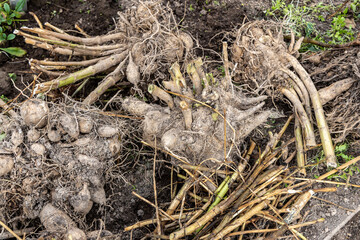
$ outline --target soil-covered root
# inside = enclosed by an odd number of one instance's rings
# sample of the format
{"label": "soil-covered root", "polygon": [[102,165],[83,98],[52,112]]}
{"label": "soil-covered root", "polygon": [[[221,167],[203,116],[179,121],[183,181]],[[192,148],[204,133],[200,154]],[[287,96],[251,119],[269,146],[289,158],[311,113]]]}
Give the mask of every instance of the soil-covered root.
{"label": "soil-covered root", "polygon": [[189,35],[178,30],[170,9],[158,1],[141,2],[124,12],[118,12],[118,16],[115,30],[103,36],[89,37],[79,37],[65,33],[58,32],[53,29],[33,28],[23,27],[15,33],[24,37],[26,42],[37,47],[44,48],[56,54],[75,56],[86,56],[92,59],[83,61],[68,61],[30,60],[30,64],[34,70],[40,71],[48,74],[54,80],[37,84],[35,89],[37,93],[45,92],[83,80],[101,72],[111,71],[94,91],[85,100],[85,104],[90,104],[97,100],[106,90],[125,77],[137,88],[143,82],[146,86],[150,75],[157,74],[163,74],[164,70],[167,70],[170,64],[176,61],[181,61],[190,55],[193,47],[193,40]]}
{"label": "soil-covered root", "polygon": [[236,62],[245,79],[251,79],[258,89],[271,87],[276,89],[276,93],[269,93],[272,95],[279,95],[279,91],[286,96],[294,106],[298,115],[301,116],[301,121],[302,127],[306,141],[305,146],[311,147],[316,145],[313,132],[312,127],[312,109],[314,113],[326,159],[329,166],[333,167],[337,166],[335,153],[330,133],[319,94],[310,76],[304,68],[292,54],[296,53],[301,44],[301,38],[298,42],[292,41],[288,48],[283,39],[282,26],[274,22],[262,21],[254,21],[243,25],[238,31],[236,35],[236,40],[233,46],[233,60]]}
{"label": "soil-covered root", "polygon": [[48,103],[39,99],[29,99],[19,107],[19,118],[10,118],[5,114],[0,114],[0,131],[5,138],[0,141],[0,210],[5,221],[10,222],[17,218],[28,220],[39,218],[47,231],[59,234],[68,239],[84,239],[85,233],[75,227],[85,227],[83,220],[96,202],[99,206],[106,204],[106,197],[104,187],[107,177],[106,172],[115,165],[115,160],[121,156],[123,147],[127,140],[126,135],[129,131],[125,126],[126,122],[103,114],[95,109],[85,108],[81,105],[72,103],[62,104]]}
{"label": "soil-covered root", "polygon": [[[193,164],[203,164],[210,166],[221,165],[225,159],[231,161],[237,145],[249,135],[251,131],[266,121],[272,111],[264,109],[265,96],[249,97],[233,86],[226,89],[227,79],[221,77],[217,79],[210,74],[204,74],[201,58],[189,63],[187,67],[188,77],[180,71],[179,63],[173,64],[170,69],[171,80],[163,82],[165,89],[153,85],[149,85],[149,92],[155,97],[167,103],[168,107],[147,104],[136,98],[132,97],[126,98],[122,104],[123,108],[132,114],[143,117],[143,138],[148,144],[155,145],[173,154],[183,161]],[[187,86],[194,86],[193,91]]]}

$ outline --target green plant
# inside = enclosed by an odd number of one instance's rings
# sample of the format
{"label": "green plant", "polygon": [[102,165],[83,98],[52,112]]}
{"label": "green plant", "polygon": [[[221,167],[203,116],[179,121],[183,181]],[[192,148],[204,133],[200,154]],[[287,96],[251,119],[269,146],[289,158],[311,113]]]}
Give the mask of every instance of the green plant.
{"label": "green plant", "polygon": [[342,14],[339,15],[333,18],[332,22],[331,27],[327,34],[331,39],[330,43],[337,44],[342,44],[346,42],[354,40],[354,33],[351,26],[347,29],[345,19],[345,17],[348,11],[348,8],[345,8]]}
{"label": "green plant", "polygon": [[16,81],[17,77],[18,76],[14,73],[8,73],[8,75],[11,79],[12,81]]}
{"label": "green plant", "polygon": [[[335,148],[335,154],[339,163],[340,161],[341,163],[337,165],[339,166],[343,163],[347,162],[353,159],[354,157],[346,153],[348,150],[349,146],[346,142],[342,144],[338,145]],[[360,173],[360,169],[354,164],[347,168],[335,174],[329,176],[329,177],[326,178],[330,180],[335,180],[337,181],[341,179],[346,181],[347,179],[348,181],[349,176],[352,176],[354,172],[359,173]],[[321,151],[315,159],[317,163],[323,162],[325,157],[323,151]],[[317,175],[313,175],[317,178],[319,176]]]}
{"label": "green plant", "polygon": [[6,96],[2,95],[0,97],[1,101],[2,99],[5,103],[9,102],[9,100]]}
{"label": "green plant", "polygon": [[12,33],[7,33],[12,31],[14,27],[13,25],[15,21],[19,21],[18,19],[22,16],[20,12],[21,12],[25,4],[25,0],[20,0],[16,5],[15,9],[13,11],[10,7],[10,6],[7,1],[0,3],[0,42],[9,40],[13,40],[16,36]]}
{"label": "green plant", "polygon": [[[331,24],[329,24],[329,29],[321,32],[317,28],[319,21],[324,22],[328,20],[323,16],[329,16],[339,8],[329,4],[325,4],[321,2],[315,5],[308,4],[309,1],[303,1],[300,5],[298,1],[295,5],[292,0],[288,5],[285,0],[272,0],[272,6],[265,12],[267,16],[275,18],[278,20],[282,20],[285,24],[287,33],[288,34],[290,30],[298,36],[305,36],[321,42],[327,42],[331,44],[342,44],[354,40],[355,32],[351,27],[347,26],[346,19],[349,14],[349,10],[351,10],[355,18],[360,16],[359,12],[360,10],[360,0],[352,0],[349,8],[347,7],[331,19]],[[316,51],[323,50],[323,48],[309,44],[304,44],[299,51]]]}
{"label": "green plant", "polygon": [[195,10],[192,4],[190,4],[189,9],[190,11],[194,11]]}

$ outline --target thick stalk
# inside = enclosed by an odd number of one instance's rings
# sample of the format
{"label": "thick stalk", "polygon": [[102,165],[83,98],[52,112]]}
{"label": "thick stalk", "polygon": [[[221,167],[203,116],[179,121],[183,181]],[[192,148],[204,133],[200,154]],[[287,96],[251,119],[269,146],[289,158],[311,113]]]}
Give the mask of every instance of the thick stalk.
{"label": "thick stalk", "polygon": [[295,95],[289,90],[285,88],[282,88],[281,91],[291,102],[294,106],[301,120],[301,122],[304,128],[305,138],[306,143],[307,147],[309,147],[316,146],[315,135],[310,121],[300,101],[296,95]]}
{"label": "thick stalk", "polygon": [[93,103],[108,89],[114,85],[120,80],[124,77],[122,73],[126,60],[125,58],[116,68],[115,70],[105,77],[105,79],[100,83],[98,87],[94,90],[84,99],[83,103],[89,105]]}
{"label": "thick stalk", "polygon": [[40,42],[44,42],[50,44],[57,45],[63,47],[72,49],[76,50],[80,50],[99,51],[112,50],[117,49],[124,46],[124,44],[118,44],[99,46],[90,46],[75,44],[73,43],[60,40],[49,39],[45,38],[39,37],[29,34],[19,31],[14,31],[15,34],[18,35],[28,38],[36,40]]}
{"label": "thick stalk", "polygon": [[40,65],[51,66],[88,66],[96,63],[107,58],[108,57],[99,57],[101,58],[90,59],[92,60],[76,61],[62,62],[56,61],[52,61],[31,59],[28,62]]}
{"label": "thick stalk", "polygon": [[232,222],[225,228],[220,232],[213,238],[211,239],[214,240],[223,239],[228,233],[232,232],[232,231],[240,226],[245,222],[256,214],[264,208],[266,207],[266,202],[264,201],[260,203],[252,208],[243,215],[237,219],[236,219]]}
{"label": "thick stalk", "polygon": [[162,89],[156,86],[157,85],[150,84],[148,87],[148,92],[153,95],[153,96],[158,98],[166,102],[170,109],[173,109],[174,107],[174,103],[173,99],[170,94],[169,94]]}
{"label": "thick stalk", "polygon": [[304,84],[295,73],[286,68],[281,68],[280,70],[289,76],[293,81],[300,89],[304,98],[304,103],[305,109],[309,117],[311,123],[312,121],[311,106],[309,93]]}
{"label": "thick stalk", "polygon": [[320,132],[321,141],[328,166],[332,167],[336,167],[337,163],[333,145],[329,129],[326,120],[320,97],[318,92],[308,73],[306,71],[299,63],[296,58],[289,54],[284,53],[285,57],[290,63],[298,74],[309,92],[316,118],[318,127]]}
{"label": "thick stalk", "polygon": [[122,33],[117,33],[106,35],[94,37],[86,38],[76,37],[71,35],[59,33],[51,31],[44,29],[37,28],[33,28],[21,27],[22,30],[38,34],[43,34],[53,36],[57,38],[70,41],[84,44],[89,45],[96,45],[115,40],[121,40],[126,39],[126,36]]}
{"label": "thick stalk", "polygon": [[117,54],[99,62],[94,65],[90,66],[86,68],[70,74],[66,76],[47,82],[39,84],[36,85],[35,94],[40,93],[59,88],[79,81],[85,78],[87,78],[98,73],[106,70],[115,65],[120,63],[123,59],[124,60],[127,55],[127,51],[120,54]]}
{"label": "thick stalk", "polygon": [[190,78],[192,81],[197,96],[201,95],[202,91],[202,88],[201,81],[200,77],[196,68],[196,66],[194,62],[191,62],[187,67],[187,73],[189,74]]}
{"label": "thick stalk", "polygon": [[306,169],[304,168],[305,164],[304,150],[303,145],[303,139],[302,137],[300,124],[298,119],[296,116],[295,121],[295,134],[297,158],[297,164],[300,169],[300,173],[301,173],[304,175],[306,175]]}

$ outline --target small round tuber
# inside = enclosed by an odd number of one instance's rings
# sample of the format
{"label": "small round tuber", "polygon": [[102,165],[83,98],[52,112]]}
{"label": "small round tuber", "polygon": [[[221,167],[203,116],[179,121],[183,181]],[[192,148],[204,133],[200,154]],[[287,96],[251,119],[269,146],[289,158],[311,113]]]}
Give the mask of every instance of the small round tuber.
{"label": "small round tuber", "polygon": [[93,127],[93,123],[92,123],[91,119],[81,118],[79,120],[79,128],[81,133],[85,134],[90,133]]}
{"label": "small round tuber", "polygon": [[107,138],[112,137],[118,133],[118,128],[110,126],[104,125],[102,126],[100,126],[97,131],[98,131],[98,133],[100,137],[104,137]]}
{"label": "small round tuber", "polygon": [[64,232],[71,228],[75,227],[76,225],[75,224],[69,216],[64,212],[54,207],[52,204],[48,203],[48,204],[44,206],[40,213],[40,220],[43,225],[48,231],[55,232]]}
{"label": "small round tuber", "polygon": [[13,158],[7,155],[0,155],[0,177],[6,175],[8,173],[12,170],[14,166],[14,162]]}
{"label": "small round tuber", "polygon": [[34,129],[30,129],[27,133],[27,137],[30,142],[36,142],[40,137],[40,132],[33,128]]}
{"label": "small round tuber", "polygon": [[46,150],[45,146],[39,143],[35,143],[31,145],[30,148],[32,152],[35,156],[38,155],[42,156],[44,155]]}
{"label": "small round tuber", "polygon": [[126,69],[126,76],[129,82],[137,86],[140,81],[140,77],[139,66],[135,64],[135,63],[132,58],[132,54],[130,52],[129,55],[129,61],[128,65]]}
{"label": "small round tuber", "polygon": [[15,146],[13,147],[18,147],[19,145],[23,143],[24,139],[24,135],[22,129],[20,128],[15,128],[12,132],[11,139],[11,143]]}
{"label": "small round tuber", "polygon": [[60,117],[60,124],[61,124],[63,128],[69,136],[73,138],[77,138],[79,135],[79,129],[77,119],[69,115],[65,114],[61,116]]}
{"label": "small round tuber", "polygon": [[49,112],[49,109],[45,101],[44,101],[37,99],[31,99],[22,104],[20,111],[21,116],[23,119],[26,125],[30,126],[34,126],[37,128],[41,128],[45,126],[47,122],[47,116]]}
{"label": "small round tuber", "polygon": [[83,188],[79,193],[75,195],[70,198],[70,203],[76,212],[81,214],[85,215],[91,210],[93,203],[90,199],[91,198],[90,193],[90,192],[86,183],[83,187]]}
{"label": "small round tuber", "polygon": [[108,140],[108,144],[110,151],[112,155],[113,156],[114,156],[120,152],[121,148],[121,143],[118,137],[116,136]]}
{"label": "small round tuber", "polygon": [[69,229],[65,235],[64,239],[67,240],[86,240],[87,238],[86,239],[86,234],[81,229],[77,228],[72,228],[70,229]]}
{"label": "small round tuber", "polygon": [[100,188],[100,187],[98,188],[94,188],[90,189],[91,193],[91,200],[94,202],[102,205],[106,203],[106,196],[104,188]]}
{"label": "small round tuber", "polygon": [[51,142],[59,142],[61,140],[61,136],[59,132],[56,130],[49,130],[48,133],[48,137]]}

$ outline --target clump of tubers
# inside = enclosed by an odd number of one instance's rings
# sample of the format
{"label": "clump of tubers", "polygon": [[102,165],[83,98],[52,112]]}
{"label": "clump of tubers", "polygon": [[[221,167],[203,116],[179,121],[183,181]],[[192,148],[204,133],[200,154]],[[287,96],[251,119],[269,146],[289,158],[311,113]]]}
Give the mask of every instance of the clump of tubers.
{"label": "clump of tubers", "polygon": [[[5,184],[0,184],[0,198],[4,198],[5,204],[0,206],[0,210],[8,211],[7,215],[12,216],[16,213],[20,217],[34,219],[38,217],[48,232],[61,233],[65,239],[86,239],[85,233],[76,227],[75,220],[80,224],[82,219],[74,216],[86,216],[92,208],[94,202],[101,205],[106,204],[106,194],[104,189],[106,172],[115,165],[114,159],[121,155],[124,136],[128,130],[124,128],[125,121],[102,114],[96,109],[83,109],[77,105],[48,103],[39,99],[30,99],[22,104],[20,110],[20,116],[11,119],[4,115],[0,114],[1,125],[0,130],[4,137],[0,144],[0,177],[6,179]],[[15,163],[17,171],[12,171]],[[14,194],[3,194],[10,191]],[[15,210],[14,205],[18,206]]]}
{"label": "clump of tubers", "polygon": [[[231,145],[240,143],[253,129],[265,122],[270,115],[271,111],[263,109],[265,97],[260,95],[254,98],[245,96],[241,91],[225,87],[226,78],[215,79],[210,74],[204,75],[201,59],[197,59],[189,63],[188,70],[190,83],[187,83],[178,63],[173,64],[170,69],[172,80],[163,82],[164,86],[174,92],[175,96],[168,93],[161,88],[153,85],[149,85],[149,92],[154,96],[164,101],[169,107],[145,104],[141,100],[131,97],[124,99],[122,107],[134,115],[143,117],[143,138],[148,144],[155,145],[180,157],[193,164],[198,164],[205,161],[208,166],[223,161],[226,155],[230,160],[234,152]],[[186,86],[191,85],[195,87],[194,91],[196,95]],[[224,124],[224,111],[226,120]]]}
{"label": "clump of tubers", "polygon": [[269,93],[275,95],[283,94],[292,104],[297,114],[295,114],[302,126],[302,130],[304,137],[304,146],[308,148],[316,146],[316,142],[313,125],[312,110],[314,111],[317,126],[320,133],[320,137],[328,167],[337,167],[336,157],[333,144],[320,96],[312,80],[310,75],[299,62],[296,57],[301,46],[302,38],[295,42],[295,36],[292,32],[290,45],[288,46],[284,43],[282,28],[276,23],[268,21],[255,21],[242,25],[236,34],[236,39],[233,49],[233,57],[239,66],[238,70],[243,76],[243,78],[252,80],[256,88],[265,87],[275,89],[276,93]]}

